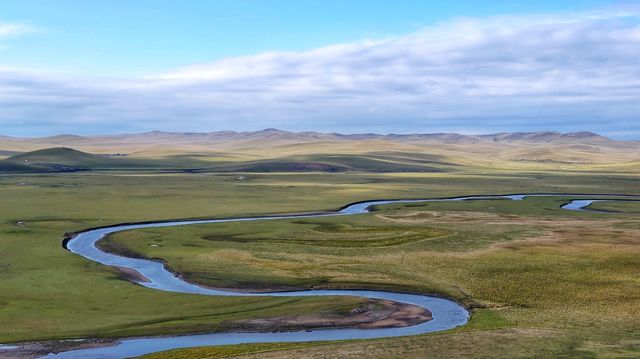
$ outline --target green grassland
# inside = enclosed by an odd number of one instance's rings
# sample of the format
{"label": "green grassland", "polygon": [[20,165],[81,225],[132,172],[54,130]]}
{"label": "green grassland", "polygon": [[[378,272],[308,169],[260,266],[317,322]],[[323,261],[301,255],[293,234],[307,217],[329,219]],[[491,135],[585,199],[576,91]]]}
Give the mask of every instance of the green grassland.
{"label": "green grassland", "polygon": [[[144,210],[140,207],[128,205],[127,195],[149,196],[137,191],[144,187],[157,191],[150,181],[133,187],[129,177],[115,178],[73,176],[63,177],[38,177],[2,178],[3,205],[1,210],[2,222],[0,229],[0,342],[81,337],[107,337],[221,330],[233,327],[233,323],[248,318],[277,316],[284,313],[333,312],[341,313],[361,304],[361,300],[350,298],[339,298],[331,302],[314,298],[292,299],[264,298],[256,300],[252,298],[218,298],[157,292],[124,281],[117,272],[85,260],[63,249],[61,245],[61,234],[67,231],[103,224],[123,221],[129,218],[150,219],[154,216],[184,216],[195,215],[198,208],[171,209],[166,207],[162,213]],[[173,196],[155,195],[148,199],[149,209],[155,205],[172,203]],[[211,204],[209,210],[216,213]]]}
{"label": "green grassland", "polygon": [[[305,219],[261,222],[242,227],[236,225],[183,227],[186,235],[176,239],[173,230],[129,232],[116,236],[118,246],[167,260],[172,268],[185,271],[195,280],[221,286],[304,287],[312,286],[391,288],[446,295],[472,306],[481,306],[468,328],[458,332],[390,341],[355,342],[308,347],[310,353],[342,349],[358,353],[369,345],[380,356],[423,353],[429,341],[442,348],[459,343],[455,350],[463,354],[463,341],[476,340],[489,348],[492,342],[504,342],[504,350],[521,346],[536,352],[546,343],[554,354],[574,350],[617,353],[634,347],[638,316],[629,306],[638,304],[637,282],[628,273],[637,270],[637,251],[627,232],[639,229],[632,214],[609,226],[605,215],[557,213],[558,199],[532,199],[518,204],[506,201],[476,202],[469,210],[507,218],[499,225],[485,226],[471,218],[447,215],[451,223],[416,212],[467,213],[449,203],[382,209],[370,215],[336,219]],[[116,271],[88,261],[61,248],[62,233],[120,222],[328,210],[338,208],[348,202],[374,198],[435,197],[475,194],[533,192],[638,193],[636,175],[600,172],[584,173],[534,172],[530,173],[464,172],[369,173],[365,172],[313,173],[166,173],[137,171],[121,171],[0,175],[0,324],[0,342],[85,337],[114,337],[226,330],[244,319],[313,312],[340,313],[363,303],[355,298],[216,298],[153,291],[127,282]],[[549,230],[536,221],[549,217],[549,222],[567,218],[598,229],[598,236],[588,236],[584,246],[575,243],[491,249],[528,238],[543,238]],[[588,322],[603,329],[586,337]],[[571,279],[560,287],[547,285],[550,280]],[[296,344],[288,355],[300,357]],[[598,296],[614,302],[609,307]],[[232,350],[251,352],[242,346]],[[620,247],[614,240],[626,240]],[[526,283],[533,287],[521,292]]]}
{"label": "green grassland", "polygon": [[640,214],[640,201],[620,201],[616,202],[612,201],[602,201],[600,202],[595,202],[590,205],[589,208],[594,210],[612,212],[634,214],[636,215]]}
{"label": "green grassland", "polygon": [[[568,198],[530,198],[524,201],[501,200],[381,206],[374,214],[343,217],[218,224],[143,230],[119,233],[106,240],[112,249],[130,251],[144,256],[164,259],[172,269],[184,274],[189,280],[220,287],[275,287],[282,286],[348,288],[380,288],[446,295],[476,309],[470,326],[449,333],[396,339],[392,345],[386,340],[320,345],[317,349],[289,350],[256,357],[295,357],[303,353],[310,357],[323,357],[327,351],[335,353],[332,357],[356,357],[374,353],[379,357],[400,356],[423,357],[433,341],[442,346],[455,347],[465,341],[479,341],[478,353],[493,357],[510,357],[542,355],[587,357],[592,356],[631,356],[640,354],[640,279],[636,276],[640,263],[640,232],[636,230],[611,230],[612,225],[640,224],[638,217],[563,211],[559,208]],[[244,351],[251,352],[253,347],[234,346],[226,349],[193,349],[149,356],[155,358],[217,357]],[[468,356],[471,352],[457,348],[440,356]],[[495,346],[493,340],[512,340],[510,345]],[[356,244],[345,244],[353,233]],[[401,232],[410,240],[397,240]],[[365,232],[371,240],[358,239]],[[422,240],[413,240],[415,234],[421,234]],[[261,345],[257,350],[263,351],[269,348]]]}

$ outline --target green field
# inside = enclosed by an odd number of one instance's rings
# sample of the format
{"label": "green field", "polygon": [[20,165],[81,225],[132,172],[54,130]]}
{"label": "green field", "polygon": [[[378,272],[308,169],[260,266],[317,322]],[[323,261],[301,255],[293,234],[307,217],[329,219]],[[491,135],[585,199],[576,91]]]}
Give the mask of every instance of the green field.
{"label": "green field", "polygon": [[594,210],[611,212],[622,213],[627,213],[632,215],[636,215],[640,214],[640,201],[604,201],[600,202],[595,202],[590,205],[589,208]]}
{"label": "green field", "polygon": [[[368,350],[377,357],[400,356],[419,357],[435,347],[442,354],[465,356],[470,350],[504,355],[516,349],[523,353],[631,355],[638,347],[638,324],[637,240],[640,227],[634,214],[568,213],[557,209],[563,198],[522,201],[478,201],[467,205],[444,203],[383,208],[369,215],[338,218],[310,219],[171,228],[118,234],[109,245],[163,259],[193,280],[218,286],[267,288],[311,286],[400,289],[449,296],[477,309],[469,326],[451,333],[397,339],[304,346],[305,355],[321,357],[328,350],[341,356],[361,356]],[[373,198],[436,197],[475,194],[533,192],[638,193],[637,176],[625,173],[495,172],[409,173],[164,173],[138,171],[121,171],[0,175],[0,191],[3,203],[0,213],[0,343],[50,339],[129,336],[217,331],[237,328],[243,320],[309,313],[341,314],[364,303],[355,298],[216,298],[154,291],[126,282],[117,271],[88,261],[61,248],[62,233],[120,222],[330,210],[350,202]],[[274,346],[244,346],[211,350],[225,354],[288,348],[285,343]],[[266,352],[259,357],[300,356],[299,343],[286,351]],[[572,234],[585,233],[578,242]],[[544,241],[551,233],[559,237]]]}
{"label": "green field", "polygon": [[[533,351],[531,333],[540,333],[537,350],[551,353],[580,355],[631,352],[639,349],[640,311],[640,281],[636,274],[640,264],[639,232],[635,230],[610,230],[611,225],[621,226],[640,223],[639,219],[575,212],[567,213],[559,208],[565,198],[531,198],[524,201],[493,200],[464,203],[437,203],[387,206],[370,215],[300,220],[282,220],[237,224],[218,224],[134,231],[117,234],[108,240],[112,248],[122,247],[145,256],[165,259],[172,268],[195,282],[224,287],[273,286],[379,288],[441,294],[458,300],[469,307],[477,308],[470,326],[442,336],[461,341],[461,336],[471,340],[498,330]],[[420,357],[424,352],[414,344],[426,338],[403,338],[409,351],[394,345],[388,354]],[[365,231],[375,240],[352,247],[343,244],[351,233]],[[423,235],[423,240],[396,242],[402,230],[409,239],[416,233],[438,233],[442,235]],[[493,355],[507,357],[521,352],[511,352],[516,345],[494,350]],[[379,346],[382,354],[388,341],[364,341],[361,349]],[[355,344],[350,342],[344,350],[341,343],[329,349],[348,356]],[[547,335],[554,335],[559,347],[552,350],[545,345]],[[379,246],[384,237],[389,245]],[[324,344],[317,353],[328,350]]]}

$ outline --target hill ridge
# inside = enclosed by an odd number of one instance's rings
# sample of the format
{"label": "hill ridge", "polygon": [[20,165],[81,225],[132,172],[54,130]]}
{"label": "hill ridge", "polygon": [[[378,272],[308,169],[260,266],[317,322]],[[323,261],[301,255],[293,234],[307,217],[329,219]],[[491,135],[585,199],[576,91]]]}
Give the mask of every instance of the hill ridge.
{"label": "hill ridge", "polygon": [[333,132],[304,131],[300,132],[282,130],[274,128],[268,128],[257,131],[232,131],[190,132],[154,131],[146,132],[91,136],[81,136],[67,134],[34,138],[18,138],[0,135],[0,139],[65,145],[93,141],[138,139],[175,141],[180,140],[188,141],[192,140],[203,141],[235,141],[267,139],[297,141],[326,140],[336,141],[353,140],[382,140],[401,141],[432,140],[459,143],[465,142],[474,143],[485,141],[498,142],[524,142],[541,143],[555,141],[580,141],[620,143],[640,143],[640,141],[616,140],[588,131],[568,132],[564,133],[551,130],[526,132],[501,132],[489,134],[463,134],[452,132],[426,133],[405,133],[401,134],[393,133],[386,134],[368,133],[361,133],[345,134]]}

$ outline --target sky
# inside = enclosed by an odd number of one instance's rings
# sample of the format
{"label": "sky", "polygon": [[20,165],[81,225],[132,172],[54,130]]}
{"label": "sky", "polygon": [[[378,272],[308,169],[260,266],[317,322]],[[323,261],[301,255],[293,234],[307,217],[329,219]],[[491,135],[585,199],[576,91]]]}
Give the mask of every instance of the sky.
{"label": "sky", "polygon": [[171,0],[0,0],[0,134],[31,137],[68,133],[85,135],[152,131],[203,132],[222,130],[247,131],[273,127],[293,131],[412,133],[442,132],[481,133],[551,130],[564,132],[590,131],[621,139],[640,139],[640,7],[633,2],[589,1],[532,1],[320,0]]}

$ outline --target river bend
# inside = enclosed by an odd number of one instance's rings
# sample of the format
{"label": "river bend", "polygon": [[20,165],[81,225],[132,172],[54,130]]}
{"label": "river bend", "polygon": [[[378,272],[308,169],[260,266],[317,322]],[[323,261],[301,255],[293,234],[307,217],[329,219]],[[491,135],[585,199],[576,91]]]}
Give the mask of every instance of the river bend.
{"label": "river bend", "polygon": [[[150,260],[125,257],[101,251],[96,246],[96,242],[110,234],[123,231],[145,228],[244,221],[251,221],[350,215],[367,213],[372,206],[395,203],[484,200],[502,199],[521,200],[529,196],[563,196],[606,197],[615,195],[530,194],[513,194],[515,195],[470,196],[447,198],[371,200],[350,204],[335,212],[312,213],[306,214],[199,220],[182,220],[148,223],[125,224],[87,230],[79,233],[65,244],[67,249],[88,259],[105,265],[133,269],[147,278],[149,282],[138,282],[140,285],[157,290],[204,295],[221,296],[352,296],[389,300],[416,305],[427,309],[432,313],[433,319],[421,324],[400,328],[360,329],[321,329],[310,331],[303,331],[264,333],[221,333],[142,338],[123,339],[110,346],[69,351],[50,355],[46,358],[122,358],[136,356],[171,349],[204,346],[268,342],[299,342],[356,339],[367,339],[421,334],[452,329],[467,323],[470,315],[466,309],[454,301],[438,297],[415,294],[368,290],[309,290],[286,292],[258,293],[229,291],[205,288],[183,280],[166,269],[162,263]],[[595,199],[575,199],[561,207],[568,210],[584,211]],[[615,197],[636,198],[638,196],[620,196]]]}

